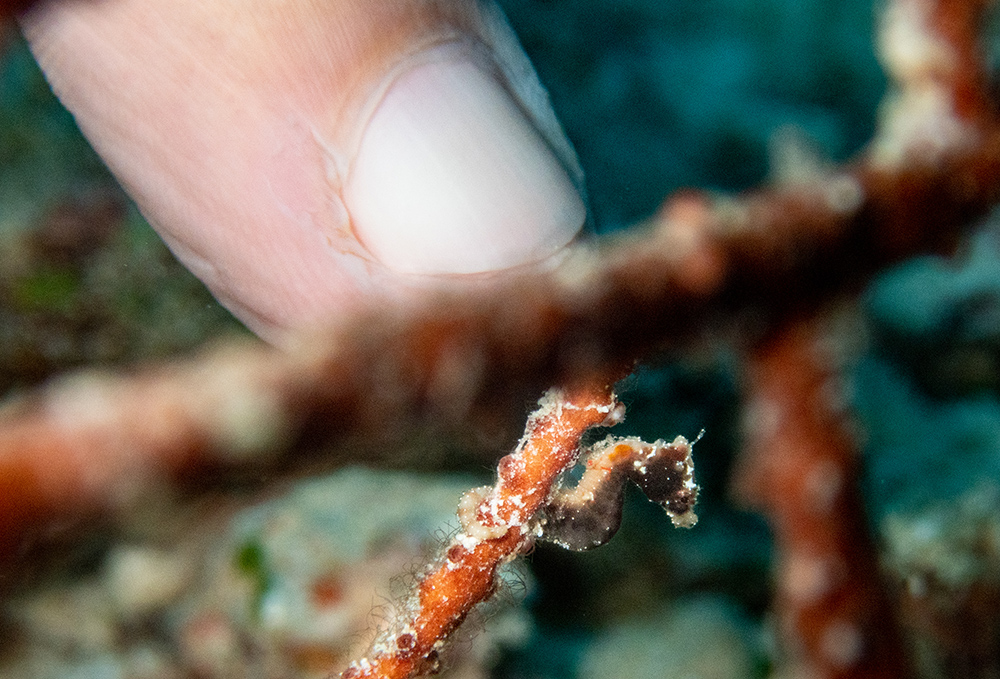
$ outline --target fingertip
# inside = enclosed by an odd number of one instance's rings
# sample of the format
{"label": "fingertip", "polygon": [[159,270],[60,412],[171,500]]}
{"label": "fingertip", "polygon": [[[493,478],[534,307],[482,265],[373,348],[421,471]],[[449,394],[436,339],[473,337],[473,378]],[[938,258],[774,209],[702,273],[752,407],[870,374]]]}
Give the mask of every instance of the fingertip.
{"label": "fingertip", "polygon": [[544,259],[565,246],[582,229],[587,208],[567,171],[497,75],[475,55],[459,48],[442,50],[401,73],[393,81],[368,122],[345,186],[345,197],[355,235],[376,258],[395,272],[416,274],[468,274],[504,269]]}

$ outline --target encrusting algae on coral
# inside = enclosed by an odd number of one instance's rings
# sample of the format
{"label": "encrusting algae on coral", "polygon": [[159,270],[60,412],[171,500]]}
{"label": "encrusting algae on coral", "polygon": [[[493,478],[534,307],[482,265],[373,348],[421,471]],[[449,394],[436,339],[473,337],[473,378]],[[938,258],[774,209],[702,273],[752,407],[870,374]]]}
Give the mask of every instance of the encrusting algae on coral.
{"label": "encrusting algae on coral", "polygon": [[[633,480],[652,501],[662,504],[676,526],[691,527],[697,520],[692,509],[697,496],[690,442],[680,436],[668,444],[660,440],[650,445],[636,438],[610,437],[583,450],[579,440],[590,427],[618,425],[624,417],[624,408],[607,386],[567,392],[550,389],[528,420],[524,434],[514,452],[499,460],[496,485],[476,488],[464,494],[458,508],[461,529],[446,546],[440,560],[422,577],[398,619],[383,630],[366,657],[351,664],[341,675],[342,679],[369,677],[396,679],[437,671],[440,653],[450,635],[477,604],[489,598],[496,590],[497,569],[530,549],[536,539],[547,540],[571,549],[585,549],[603,544],[617,531],[621,518],[624,480]],[[583,457],[587,468],[575,487],[562,488],[565,473]]]}

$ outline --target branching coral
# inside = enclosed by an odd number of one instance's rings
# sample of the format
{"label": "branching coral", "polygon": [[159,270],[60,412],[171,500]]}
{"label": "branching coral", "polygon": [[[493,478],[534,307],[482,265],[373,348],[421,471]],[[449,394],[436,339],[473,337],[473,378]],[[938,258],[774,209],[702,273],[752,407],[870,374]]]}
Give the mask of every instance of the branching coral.
{"label": "branching coral", "polygon": [[609,439],[593,447],[587,458],[587,472],[573,489],[562,489],[555,484],[561,475],[577,461],[581,435],[590,427],[618,424],[625,410],[608,388],[548,393],[528,421],[524,435],[514,452],[500,459],[496,486],[470,490],[459,505],[460,531],[448,544],[442,558],[420,581],[399,620],[383,631],[368,656],[354,663],[342,673],[343,679],[374,677],[399,679],[436,670],[438,653],[449,636],[475,605],[489,597],[494,589],[497,568],[530,547],[535,537],[581,548],[602,544],[616,529],[621,515],[621,488],[625,476],[636,481],[653,501],[661,502],[677,525],[691,526],[696,521],[692,510],[696,495],[690,445],[681,437],[669,445],[659,441],[652,445],[633,439]]}
{"label": "branching coral", "polygon": [[[747,461],[760,504],[769,506],[777,527],[780,569],[778,603],[791,666],[829,677],[900,676],[890,613],[868,593],[878,591],[867,535],[850,488],[855,462],[840,417],[825,412],[822,361],[810,353],[810,332],[794,321],[852,293],[880,268],[909,254],[945,247],[1000,198],[1000,127],[979,34],[989,4],[984,0],[892,0],[884,10],[881,55],[894,84],[877,134],[864,154],[845,166],[731,198],[688,192],[670,199],[647,227],[617,239],[577,246],[557,268],[461,293],[443,292],[421,308],[384,310],[342,321],[308,337],[289,355],[255,345],[219,347],[185,363],[149,368],[130,376],[88,375],[64,381],[4,406],[0,423],[0,554],[25,553],[27,536],[54,519],[105,514],[111,505],[135,503],[150,483],[191,481],[210,469],[218,478],[247,469],[289,469],[318,448],[317,441],[384,440],[386,431],[408,430],[417,422],[432,422],[436,432],[496,430],[523,402],[554,384],[575,385],[561,409],[569,424],[561,430],[550,406],[534,416],[519,451],[501,462],[497,487],[473,492],[463,505],[463,531],[415,592],[411,626],[393,630],[347,676],[404,676],[432,666],[432,653],[473,604],[490,594],[496,566],[522,551],[539,530],[570,546],[586,546],[607,536],[565,528],[587,523],[575,508],[587,485],[549,495],[554,480],[573,460],[580,432],[617,412],[605,386],[653,352],[684,350],[751,315],[756,320],[738,344],[756,356],[749,378],[755,413],[783,413],[770,427],[757,424],[750,432],[754,455]],[[617,440],[595,453],[594,474],[623,475],[604,466],[619,457],[635,467],[647,449],[634,442]],[[596,476],[600,517],[616,506]],[[788,501],[805,493],[808,502],[798,508]],[[676,452],[686,447],[677,443],[657,449]]]}
{"label": "branching coral", "polygon": [[833,354],[829,333],[820,333],[820,323],[813,320],[791,322],[758,347],[748,366],[747,453],[737,483],[741,496],[768,516],[774,529],[779,557],[776,567],[776,611],[788,664],[798,676],[833,677],[907,677],[901,641],[880,579],[874,546],[869,535],[857,483],[857,452],[843,408],[837,408],[836,367],[840,361]]}

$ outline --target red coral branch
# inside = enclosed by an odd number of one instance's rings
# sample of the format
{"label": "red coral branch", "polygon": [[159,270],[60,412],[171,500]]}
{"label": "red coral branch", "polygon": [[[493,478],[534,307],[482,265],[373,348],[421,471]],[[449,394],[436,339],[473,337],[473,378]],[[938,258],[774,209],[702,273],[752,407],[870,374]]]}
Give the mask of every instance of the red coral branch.
{"label": "red coral branch", "polygon": [[[617,425],[624,417],[624,407],[616,400],[609,386],[578,388],[567,393],[557,390],[548,392],[529,419],[524,434],[515,451],[499,460],[496,485],[469,490],[459,504],[458,515],[462,528],[445,549],[443,557],[417,584],[411,601],[404,606],[398,620],[380,634],[367,657],[353,663],[341,674],[342,679],[378,678],[401,679],[435,670],[439,653],[451,633],[476,606],[494,593],[497,569],[528,549],[536,538],[553,541],[572,548],[589,548],[611,537],[620,522],[622,487],[626,477],[637,483],[651,500],[661,503],[676,525],[690,527],[697,521],[692,508],[697,496],[690,445],[682,436],[669,444],[659,441],[649,445],[636,438],[610,437],[586,450],[587,469],[575,488],[561,488],[560,477],[579,460],[581,435],[591,427]],[[568,534],[575,544],[565,544]]]}
{"label": "red coral branch", "polygon": [[448,546],[443,559],[418,585],[414,596],[396,627],[386,631],[373,647],[370,656],[352,664],[341,676],[345,679],[368,677],[400,679],[428,671],[436,665],[438,653],[448,636],[464,619],[474,606],[493,594],[497,568],[516,556],[531,544],[534,533],[531,521],[547,497],[558,476],[576,460],[581,435],[591,426],[617,423],[623,414],[609,387],[595,389],[582,389],[564,396],[561,392],[550,393],[540,403],[540,408],[529,418],[524,436],[515,452],[502,458],[498,467],[498,481],[494,487],[469,491],[460,508],[461,530]]}
{"label": "red coral branch", "polygon": [[849,433],[836,373],[833,369],[839,362],[831,353],[829,333],[822,333],[816,323],[791,322],[756,350],[748,366],[747,449],[736,483],[742,497],[770,519],[777,551],[775,610],[789,676],[806,676],[821,679],[898,679],[907,676],[901,640],[883,585],[857,485],[857,448]]}

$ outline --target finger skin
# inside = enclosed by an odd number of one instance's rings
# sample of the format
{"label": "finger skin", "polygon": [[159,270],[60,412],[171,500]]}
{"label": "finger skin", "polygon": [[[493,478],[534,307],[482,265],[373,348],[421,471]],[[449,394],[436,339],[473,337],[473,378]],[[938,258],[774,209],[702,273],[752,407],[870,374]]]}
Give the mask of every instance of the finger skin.
{"label": "finger skin", "polygon": [[75,115],[86,136],[182,261],[207,283],[216,296],[261,335],[277,340],[286,328],[314,322],[382,297],[399,298],[424,285],[420,278],[395,275],[375,260],[355,238],[341,192],[366,121],[395,75],[435,46],[460,44],[510,64],[510,45],[497,42],[496,20],[489,5],[455,0],[61,0],[35,4],[21,19],[23,30],[58,96]]}

